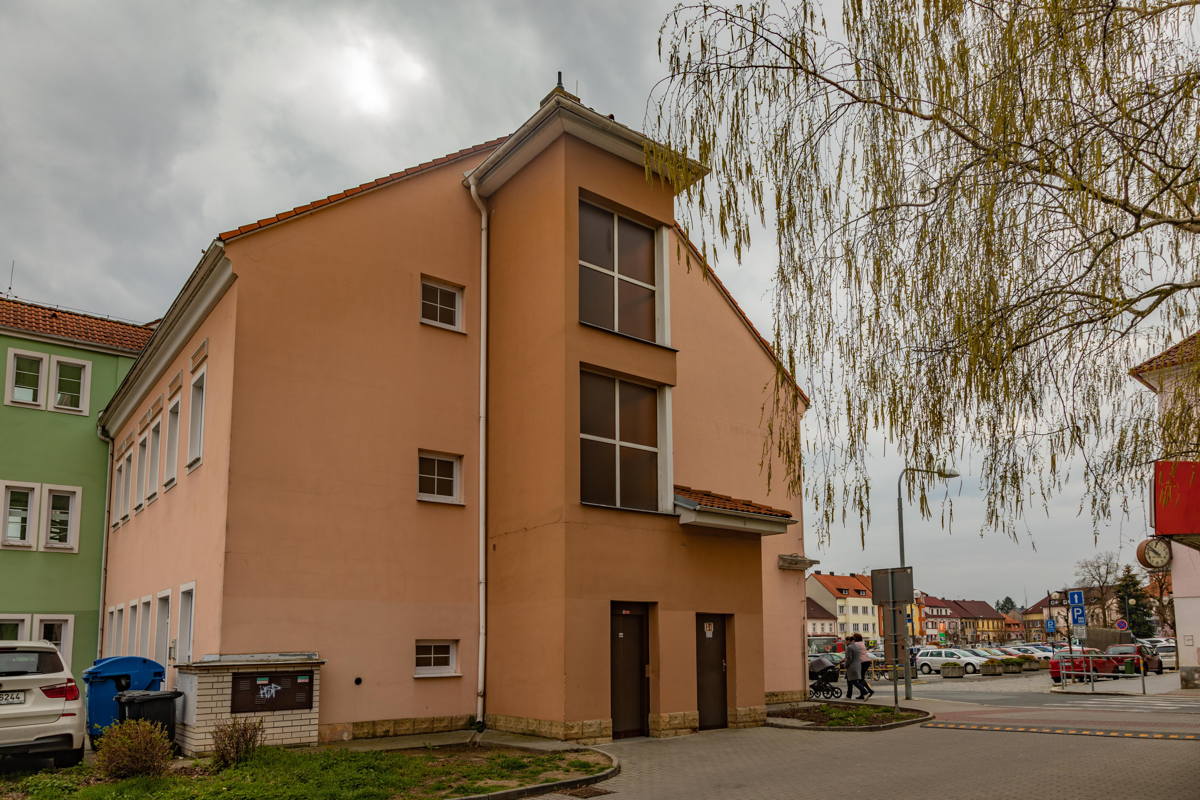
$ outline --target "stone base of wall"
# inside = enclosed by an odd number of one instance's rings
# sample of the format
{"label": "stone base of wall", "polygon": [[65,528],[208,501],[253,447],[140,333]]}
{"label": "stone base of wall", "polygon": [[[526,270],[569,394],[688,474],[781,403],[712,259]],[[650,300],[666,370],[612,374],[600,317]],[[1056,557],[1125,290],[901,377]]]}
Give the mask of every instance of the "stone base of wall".
{"label": "stone base of wall", "polygon": [[808,691],[801,689],[789,690],[769,691],[765,693],[765,701],[767,704],[801,702],[808,701]]}
{"label": "stone base of wall", "polygon": [[766,722],[767,710],[765,705],[731,708],[728,713],[728,728],[734,728],[762,727]]}
{"label": "stone base of wall", "polygon": [[[263,743],[269,745],[293,746],[317,744],[320,685],[320,662],[300,664],[285,664],[201,663],[177,666],[176,688],[184,691],[182,714],[177,714],[176,743],[185,755],[193,756],[211,753],[213,749],[213,733],[218,725],[231,719],[246,721],[261,720],[263,725]],[[313,672],[313,707],[309,709],[231,714],[232,677],[234,673],[251,671],[268,668],[272,673]]]}
{"label": "stone base of wall", "polygon": [[685,712],[653,713],[649,716],[650,737],[665,738],[693,734],[699,729],[699,711],[686,711]]}
{"label": "stone base of wall", "polygon": [[381,720],[320,724],[318,728],[318,738],[321,743],[329,743],[354,740],[442,732],[468,729],[471,722],[471,715],[459,715],[387,719]]}
{"label": "stone base of wall", "polygon": [[488,728],[514,733],[572,742],[581,745],[588,745],[606,743],[612,741],[612,719],[603,719],[576,721],[547,720],[510,715],[494,714],[485,714],[485,722]]}
{"label": "stone base of wall", "polygon": [[1200,667],[1194,666],[1184,666],[1179,668],[1179,672],[1181,688],[1186,689],[1200,689]]}

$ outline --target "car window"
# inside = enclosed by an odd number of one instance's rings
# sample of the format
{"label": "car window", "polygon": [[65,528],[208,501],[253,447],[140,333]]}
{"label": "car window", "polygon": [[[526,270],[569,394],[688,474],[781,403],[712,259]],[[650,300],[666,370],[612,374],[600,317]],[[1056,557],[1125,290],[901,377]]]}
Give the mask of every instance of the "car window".
{"label": "car window", "polygon": [[63,671],[63,666],[57,652],[41,650],[20,650],[16,648],[0,648],[0,678],[22,675],[31,675],[55,673]]}

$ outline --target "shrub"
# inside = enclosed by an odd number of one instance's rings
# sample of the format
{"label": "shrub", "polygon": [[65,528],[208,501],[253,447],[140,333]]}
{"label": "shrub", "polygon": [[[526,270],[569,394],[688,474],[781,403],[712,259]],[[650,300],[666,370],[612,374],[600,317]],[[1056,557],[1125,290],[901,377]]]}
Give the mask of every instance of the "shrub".
{"label": "shrub", "polygon": [[244,762],[249,759],[261,745],[263,733],[263,724],[261,719],[246,719],[232,718],[216,725],[213,732],[214,764],[219,770]]}
{"label": "shrub", "polygon": [[100,773],[109,778],[116,779],[138,776],[158,776],[165,772],[173,757],[172,745],[164,728],[160,725],[147,720],[135,719],[116,723],[106,728],[98,742],[95,764]]}
{"label": "shrub", "polygon": [[1001,660],[1001,664],[1014,665],[1021,665],[1023,662],[1021,658],[1009,657]]}
{"label": "shrub", "polygon": [[1024,662],[1032,661],[1036,661],[1035,657],[1027,654],[1023,654],[1018,656],[1018,660]]}
{"label": "shrub", "polygon": [[984,666],[1000,666],[1003,662],[994,658],[989,658],[984,662]]}

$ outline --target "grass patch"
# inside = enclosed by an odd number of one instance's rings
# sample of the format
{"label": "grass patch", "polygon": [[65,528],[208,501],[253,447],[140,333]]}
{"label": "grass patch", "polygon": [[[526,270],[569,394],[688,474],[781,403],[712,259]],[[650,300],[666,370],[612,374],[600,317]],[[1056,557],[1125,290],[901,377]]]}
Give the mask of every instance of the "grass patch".
{"label": "grass patch", "polygon": [[885,724],[914,719],[923,716],[923,712],[897,711],[888,706],[860,705],[842,705],[822,704],[814,707],[791,708],[772,713],[772,715],[811,722],[816,725],[835,727],[861,727]]}
{"label": "grass patch", "polygon": [[537,753],[509,748],[457,747],[391,752],[357,752],[335,749],[301,751],[267,747],[243,764],[221,771],[194,767],[188,762],[179,762],[180,767],[161,777],[104,781],[88,764],[61,770],[28,771],[28,767],[0,768],[0,798],[7,800],[249,800],[390,800],[399,796],[413,800],[429,800],[487,792],[596,774],[610,765],[602,755],[588,751]]}

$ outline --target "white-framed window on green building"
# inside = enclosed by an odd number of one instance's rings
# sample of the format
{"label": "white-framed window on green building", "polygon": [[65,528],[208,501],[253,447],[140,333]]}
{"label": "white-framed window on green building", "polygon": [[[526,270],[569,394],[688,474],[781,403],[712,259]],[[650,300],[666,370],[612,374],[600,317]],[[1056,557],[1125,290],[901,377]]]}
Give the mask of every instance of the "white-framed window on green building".
{"label": "white-framed window on green building", "polygon": [[51,361],[52,396],[50,406],[55,411],[85,415],[89,412],[90,378],[90,362],[56,356]]}
{"label": "white-framed window on green building", "polygon": [[7,612],[0,612],[0,641],[24,640],[28,638],[31,619],[31,614]]}
{"label": "white-framed window on green building", "polygon": [[43,353],[21,350],[13,348],[8,350],[6,362],[4,404],[36,408],[45,408],[45,399],[49,356]]}
{"label": "white-framed window on green building", "polygon": [[54,645],[58,650],[65,664],[70,665],[73,639],[74,616],[67,614],[48,614],[42,615],[34,614],[33,619],[33,639],[47,641]]}
{"label": "white-framed window on green building", "polygon": [[76,552],[78,548],[79,535],[78,534],[82,503],[82,487],[54,485],[47,484],[41,487],[43,496],[42,506],[41,547],[46,550]]}
{"label": "white-framed window on green building", "polygon": [[39,485],[5,481],[0,481],[3,503],[3,529],[0,533],[0,546],[9,547],[31,548],[37,545]]}

